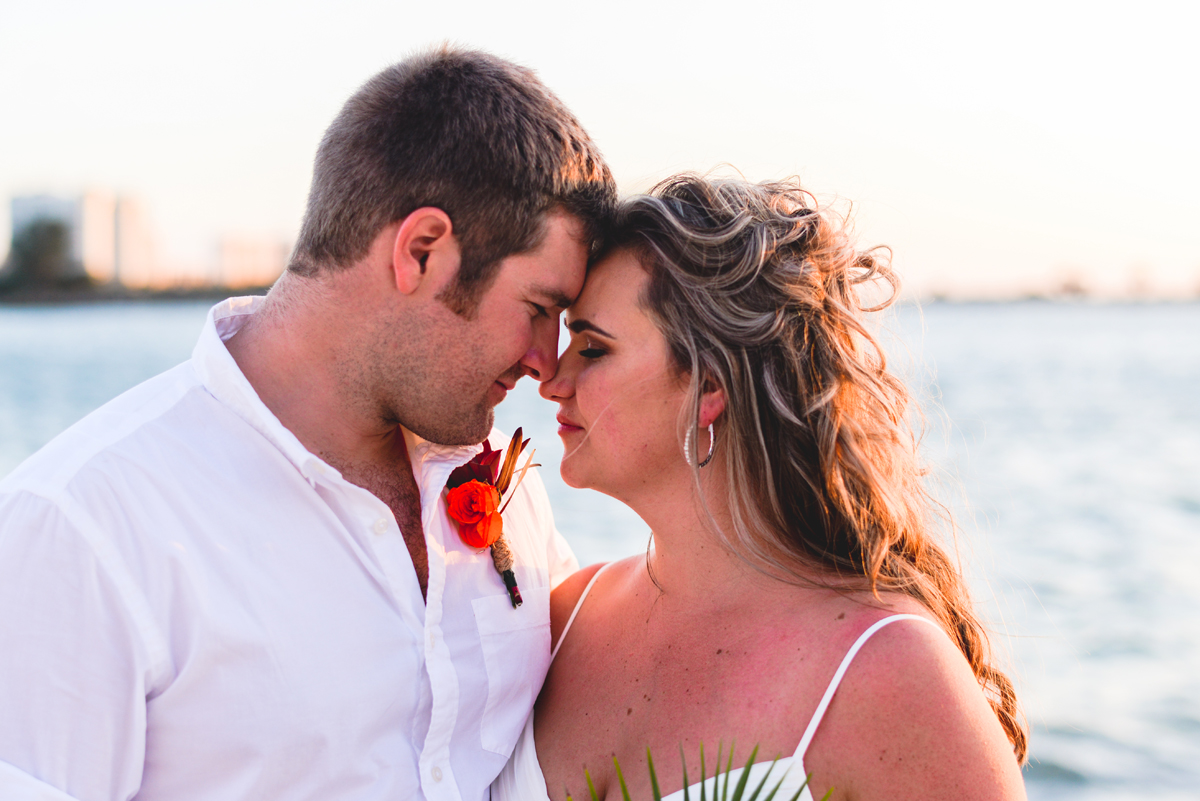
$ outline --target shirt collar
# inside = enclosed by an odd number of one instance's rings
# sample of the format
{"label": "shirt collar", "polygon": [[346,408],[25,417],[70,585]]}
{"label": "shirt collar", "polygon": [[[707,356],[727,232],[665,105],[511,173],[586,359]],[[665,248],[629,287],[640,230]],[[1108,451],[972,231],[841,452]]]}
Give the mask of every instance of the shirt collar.
{"label": "shirt collar", "polygon": [[[309,451],[278,419],[263,403],[223,343],[236,333],[264,303],[265,296],[232,297],[215,305],[210,311],[192,355],[192,361],[201,382],[211,394],[274,445],[308,480],[315,481],[318,475],[340,475],[337,470]],[[422,475],[428,467],[449,465],[451,469],[467,462],[482,450],[482,445],[450,446],[430,442],[402,428],[415,471]]]}

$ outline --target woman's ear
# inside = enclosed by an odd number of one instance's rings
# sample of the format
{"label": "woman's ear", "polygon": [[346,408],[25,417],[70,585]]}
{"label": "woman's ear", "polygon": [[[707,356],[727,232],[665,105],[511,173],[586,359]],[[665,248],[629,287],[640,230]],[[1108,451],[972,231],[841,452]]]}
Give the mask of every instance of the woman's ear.
{"label": "woman's ear", "polygon": [[709,378],[704,381],[704,390],[700,399],[698,423],[700,428],[706,428],[717,420],[725,409],[725,395],[722,388]]}

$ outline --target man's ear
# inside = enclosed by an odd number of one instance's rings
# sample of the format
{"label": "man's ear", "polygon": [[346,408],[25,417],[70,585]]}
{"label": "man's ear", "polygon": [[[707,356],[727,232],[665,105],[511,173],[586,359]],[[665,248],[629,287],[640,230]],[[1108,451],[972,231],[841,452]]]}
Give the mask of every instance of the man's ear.
{"label": "man's ear", "polygon": [[700,399],[698,422],[700,428],[706,428],[717,420],[725,409],[726,400],[723,389],[713,381],[707,379],[704,383],[704,390]]}
{"label": "man's ear", "polygon": [[423,207],[415,210],[402,220],[397,230],[392,255],[392,264],[397,288],[402,293],[411,295],[423,286],[433,283],[438,290],[448,275],[453,276],[457,271],[460,259],[458,244],[453,234],[452,222],[446,212],[434,207]]}

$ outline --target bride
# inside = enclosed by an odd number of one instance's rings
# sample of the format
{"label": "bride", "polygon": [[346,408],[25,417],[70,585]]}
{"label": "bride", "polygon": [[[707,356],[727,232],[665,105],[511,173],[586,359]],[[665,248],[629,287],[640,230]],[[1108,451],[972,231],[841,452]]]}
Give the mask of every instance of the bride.
{"label": "bride", "polygon": [[717,744],[736,744],[735,767],[759,748],[749,784],[785,782],[776,799],[790,799],[811,773],[803,798],[863,799],[1023,799],[1020,765],[1027,746],[1010,681],[989,662],[986,635],[972,612],[961,575],[930,532],[939,516],[921,485],[922,471],[904,415],[908,397],[866,329],[859,290],[879,281],[894,292],[894,276],[876,254],[856,252],[837,218],[817,210],[810,196],[793,183],[753,184],[684,175],[624,203],[609,253],[591,270],[584,291],[567,315],[572,342],[542,394],[560,404],[564,481],[616,497],[637,512],[654,532],[648,554],[583,569],[556,589],[552,599],[553,662],[542,693],[512,759],[493,787],[493,800],[587,798],[586,768],[600,798],[621,798],[614,756],[634,798],[652,797],[645,749],[652,751],[663,796],[683,799],[683,772],[698,780],[702,742],[710,777]]}

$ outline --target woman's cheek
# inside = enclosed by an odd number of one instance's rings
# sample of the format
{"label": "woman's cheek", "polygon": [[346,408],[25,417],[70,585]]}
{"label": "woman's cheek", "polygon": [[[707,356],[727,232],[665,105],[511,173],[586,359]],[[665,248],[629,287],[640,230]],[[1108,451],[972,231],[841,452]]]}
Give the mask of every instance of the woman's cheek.
{"label": "woman's cheek", "polygon": [[576,379],[575,394],[576,402],[584,416],[584,422],[595,424],[598,416],[607,405],[606,396],[606,383],[602,374],[598,374],[595,366],[589,365],[579,372]]}

